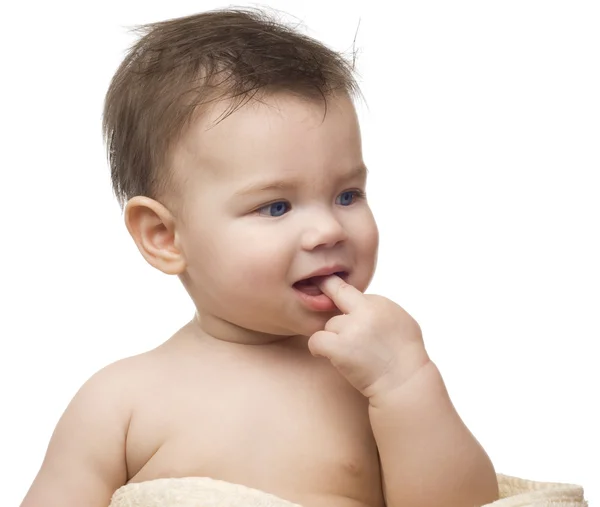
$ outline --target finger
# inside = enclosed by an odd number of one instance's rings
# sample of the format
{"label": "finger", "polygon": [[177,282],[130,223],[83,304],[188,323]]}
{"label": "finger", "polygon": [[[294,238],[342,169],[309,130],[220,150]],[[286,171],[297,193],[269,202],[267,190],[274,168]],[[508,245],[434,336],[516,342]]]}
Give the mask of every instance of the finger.
{"label": "finger", "polygon": [[324,357],[331,360],[334,357],[338,356],[342,348],[342,341],[339,336],[335,333],[327,331],[318,331],[310,337],[308,344],[309,350],[313,356],[317,356]]}
{"label": "finger", "polygon": [[331,275],[317,282],[317,284],[323,293],[328,296],[341,311],[346,314],[350,313],[359,306],[364,304],[365,298],[364,294],[354,287],[346,282],[341,278],[336,275]]}

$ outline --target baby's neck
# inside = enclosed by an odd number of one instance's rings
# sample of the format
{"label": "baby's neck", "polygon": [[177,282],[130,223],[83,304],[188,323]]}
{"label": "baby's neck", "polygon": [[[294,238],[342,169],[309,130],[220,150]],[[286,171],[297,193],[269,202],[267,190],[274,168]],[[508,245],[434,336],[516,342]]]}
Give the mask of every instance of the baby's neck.
{"label": "baby's neck", "polygon": [[286,344],[290,345],[298,343],[306,344],[307,337],[297,336],[276,335],[250,330],[222,320],[212,316],[202,315],[197,312],[188,325],[192,333],[197,334],[198,337],[203,337],[241,345],[251,345],[255,346],[262,345]]}

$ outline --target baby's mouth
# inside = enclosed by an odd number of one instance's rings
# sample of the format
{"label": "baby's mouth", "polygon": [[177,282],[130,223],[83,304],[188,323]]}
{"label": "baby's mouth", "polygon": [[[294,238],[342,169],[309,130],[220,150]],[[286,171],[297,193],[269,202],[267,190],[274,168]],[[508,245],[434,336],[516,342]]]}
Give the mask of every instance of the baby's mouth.
{"label": "baby's mouth", "polygon": [[[324,279],[331,275],[325,276],[319,276],[307,278],[294,283],[293,287],[299,291],[311,296],[317,296],[323,294],[318,285]],[[348,273],[344,271],[340,272],[332,273],[347,281]]]}

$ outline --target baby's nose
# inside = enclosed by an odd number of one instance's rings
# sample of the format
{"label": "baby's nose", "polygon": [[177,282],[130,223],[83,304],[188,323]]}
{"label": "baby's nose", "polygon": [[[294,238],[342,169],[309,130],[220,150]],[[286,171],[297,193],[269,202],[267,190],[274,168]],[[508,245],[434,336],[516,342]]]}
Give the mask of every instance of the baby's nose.
{"label": "baby's nose", "polygon": [[340,222],[331,214],[323,213],[314,217],[314,220],[309,224],[304,233],[302,244],[303,249],[308,250],[313,250],[320,247],[330,248],[347,239],[346,231]]}

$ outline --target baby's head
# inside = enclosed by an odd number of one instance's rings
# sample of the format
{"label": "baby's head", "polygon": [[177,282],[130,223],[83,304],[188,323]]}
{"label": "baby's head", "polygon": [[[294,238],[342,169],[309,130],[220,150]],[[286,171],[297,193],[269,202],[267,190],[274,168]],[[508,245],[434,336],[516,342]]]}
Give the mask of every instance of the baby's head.
{"label": "baby's head", "polygon": [[202,327],[212,335],[231,341],[262,342],[295,335],[307,336],[320,329],[337,310],[306,278],[336,271],[361,290],[366,289],[374,273],[379,233],[364,195],[366,180],[359,126],[352,99],[359,93],[351,67],[341,55],[254,10],[230,10],[210,12],[146,26],[144,36],[134,45],[114,77],[106,97],[103,128],[108,149],[114,191],[125,209],[126,225],[144,258],[154,267],[166,273],[178,275],[195,304]]}

